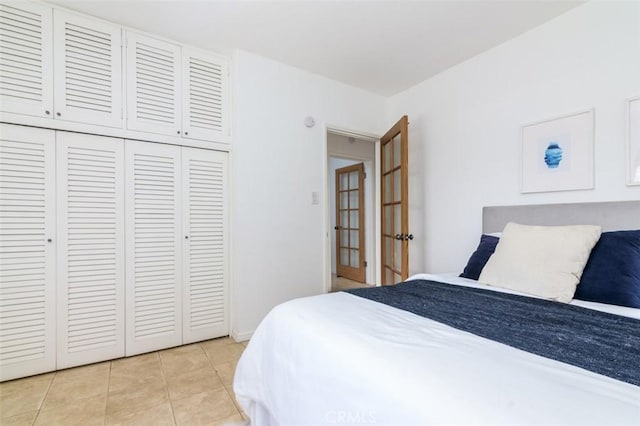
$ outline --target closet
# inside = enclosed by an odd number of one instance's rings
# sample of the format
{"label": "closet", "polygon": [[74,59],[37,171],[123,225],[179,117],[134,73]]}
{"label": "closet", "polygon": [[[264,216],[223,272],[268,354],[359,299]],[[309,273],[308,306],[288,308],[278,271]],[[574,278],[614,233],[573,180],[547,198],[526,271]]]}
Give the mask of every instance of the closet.
{"label": "closet", "polygon": [[227,154],[222,152],[0,123],[0,295],[0,381],[8,379],[171,347],[228,334],[227,237]]}
{"label": "closet", "polygon": [[229,58],[43,3],[25,2],[0,3],[0,381],[121,357],[222,336],[229,333],[228,284],[228,230]]}

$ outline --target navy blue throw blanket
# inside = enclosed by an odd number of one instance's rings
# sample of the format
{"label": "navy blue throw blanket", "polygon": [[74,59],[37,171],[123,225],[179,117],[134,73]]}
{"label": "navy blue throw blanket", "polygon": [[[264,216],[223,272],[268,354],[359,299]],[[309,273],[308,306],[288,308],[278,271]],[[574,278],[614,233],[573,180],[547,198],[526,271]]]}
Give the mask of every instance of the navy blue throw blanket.
{"label": "navy blue throw blanket", "polygon": [[413,313],[470,333],[548,358],[556,360],[635,385],[640,387],[640,320],[551,301],[424,280],[415,280],[391,286],[349,290],[349,293]]}

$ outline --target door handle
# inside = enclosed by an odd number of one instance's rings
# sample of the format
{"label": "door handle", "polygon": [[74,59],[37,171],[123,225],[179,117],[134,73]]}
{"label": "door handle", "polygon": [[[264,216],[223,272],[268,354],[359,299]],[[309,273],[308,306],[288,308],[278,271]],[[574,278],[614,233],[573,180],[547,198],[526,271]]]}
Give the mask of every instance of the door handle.
{"label": "door handle", "polygon": [[402,240],[406,241],[409,240],[413,240],[414,237],[413,234],[396,234],[395,237],[396,240]]}
{"label": "door handle", "polygon": [[338,226],[334,226],[335,231],[336,230],[339,230],[341,228]]}

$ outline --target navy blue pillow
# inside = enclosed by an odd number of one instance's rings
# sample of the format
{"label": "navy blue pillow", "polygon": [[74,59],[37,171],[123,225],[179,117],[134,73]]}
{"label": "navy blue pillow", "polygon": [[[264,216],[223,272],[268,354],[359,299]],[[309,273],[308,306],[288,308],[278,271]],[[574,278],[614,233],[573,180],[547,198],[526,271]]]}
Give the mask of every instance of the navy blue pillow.
{"label": "navy blue pillow", "polygon": [[471,255],[463,272],[460,277],[476,280],[478,280],[482,270],[489,259],[494,252],[499,241],[498,237],[482,234],[479,245],[475,252]]}
{"label": "navy blue pillow", "polygon": [[605,232],[593,249],[574,296],[577,299],[629,307],[640,308],[640,230],[628,231]]}

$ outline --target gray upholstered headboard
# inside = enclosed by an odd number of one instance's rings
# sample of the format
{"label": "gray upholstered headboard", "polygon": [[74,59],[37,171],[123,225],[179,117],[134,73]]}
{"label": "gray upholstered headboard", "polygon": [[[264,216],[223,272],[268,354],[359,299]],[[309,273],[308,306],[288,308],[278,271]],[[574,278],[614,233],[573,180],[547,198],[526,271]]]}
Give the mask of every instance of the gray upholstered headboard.
{"label": "gray upholstered headboard", "polygon": [[492,206],[483,208],[483,233],[500,232],[508,222],[513,222],[530,225],[565,225],[588,224],[601,225],[604,231],[640,229],[640,201],[621,201],[619,202],[608,202],[560,204],[505,206]]}

